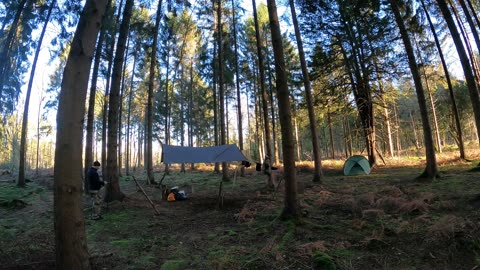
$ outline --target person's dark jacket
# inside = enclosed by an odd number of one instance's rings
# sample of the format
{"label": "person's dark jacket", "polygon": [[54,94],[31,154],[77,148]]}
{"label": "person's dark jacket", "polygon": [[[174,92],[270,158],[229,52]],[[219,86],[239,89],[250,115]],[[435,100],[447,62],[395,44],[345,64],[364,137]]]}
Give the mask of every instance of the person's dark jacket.
{"label": "person's dark jacket", "polygon": [[100,180],[100,178],[96,168],[92,167],[88,170],[87,174],[89,183],[89,190],[98,191],[104,184],[104,182]]}

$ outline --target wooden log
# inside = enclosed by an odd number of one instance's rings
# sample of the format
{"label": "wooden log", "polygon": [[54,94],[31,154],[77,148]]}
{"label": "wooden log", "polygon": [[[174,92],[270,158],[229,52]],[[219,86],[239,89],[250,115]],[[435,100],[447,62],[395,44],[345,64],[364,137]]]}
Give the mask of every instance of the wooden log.
{"label": "wooden log", "polygon": [[137,186],[141,191],[147,199],[151,205],[152,207],[159,216],[160,214],[158,210],[157,210],[155,205],[149,197],[144,190],[140,185],[134,176],[132,176],[132,177],[135,182]]}

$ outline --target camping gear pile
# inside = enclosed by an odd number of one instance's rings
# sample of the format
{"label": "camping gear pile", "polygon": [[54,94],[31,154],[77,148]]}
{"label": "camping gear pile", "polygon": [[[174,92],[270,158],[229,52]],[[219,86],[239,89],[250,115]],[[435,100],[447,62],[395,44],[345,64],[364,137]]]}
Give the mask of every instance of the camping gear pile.
{"label": "camping gear pile", "polygon": [[187,196],[184,190],[178,190],[180,189],[176,186],[170,188],[170,191],[167,197],[167,201],[171,202],[176,201],[186,200],[187,198]]}

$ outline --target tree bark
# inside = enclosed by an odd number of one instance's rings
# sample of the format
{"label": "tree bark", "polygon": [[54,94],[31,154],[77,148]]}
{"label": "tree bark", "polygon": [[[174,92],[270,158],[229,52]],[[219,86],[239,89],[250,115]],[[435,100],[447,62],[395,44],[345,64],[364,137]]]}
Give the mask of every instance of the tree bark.
{"label": "tree bark", "polygon": [[330,147],[331,153],[331,158],[334,159],[335,159],[335,150],[334,143],[333,130],[331,118],[331,114],[329,110],[329,108],[327,114],[327,119],[329,134]]}
{"label": "tree bark", "polygon": [[130,82],[130,86],[128,98],[127,121],[127,127],[126,148],[126,156],[125,160],[126,176],[130,175],[130,170],[131,152],[130,148],[131,148],[130,144],[131,122],[132,98],[133,100],[133,83],[135,72],[136,61],[137,59],[136,53],[134,50],[133,61],[133,65],[131,78]]}
{"label": "tree bark", "polygon": [[[322,175],[321,159],[320,148],[318,140],[318,136],[316,126],[316,120],[315,113],[313,105],[313,100],[311,92],[311,87],[307,65],[306,63],[302,40],[299,28],[294,4],[294,0],[289,0],[289,1],[296,38],[298,51],[302,70],[303,79],[303,83],[305,91],[309,120],[309,124],[311,136],[314,158],[314,170],[315,168],[313,179],[314,182],[320,182]],[[335,155],[332,153],[333,157]]]}
{"label": "tree bark", "polygon": [[[218,79],[217,72],[217,63],[215,61],[215,57],[212,65],[213,67],[213,100],[214,106],[213,104],[214,131],[214,135],[215,145],[217,146],[219,145],[218,122],[218,98],[217,83]],[[217,55],[218,46],[218,42],[214,42],[214,55]],[[214,171],[217,173],[221,172],[220,171],[218,162],[215,163]],[[218,25],[217,23],[215,28],[218,36],[219,28],[218,30]],[[215,0],[213,0],[213,6],[215,11]],[[214,13],[214,17],[216,17],[215,15]]]}
{"label": "tree bark", "polygon": [[11,25],[10,29],[4,42],[4,45],[0,54],[0,97],[2,97],[3,90],[4,86],[4,80],[8,70],[10,69],[9,64],[10,66],[9,56],[11,48],[12,48],[15,35],[18,29],[18,24],[20,20],[21,15],[25,7],[27,0],[22,0],[18,5],[17,9],[15,13],[14,19]]}
{"label": "tree bark", "polygon": [[295,163],[294,134],[293,134],[291,106],[290,101],[290,96],[287,81],[287,76],[286,72],[282,37],[280,29],[280,25],[278,20],[276,4],[275,0],[267,0],[267,4],[269,15],[273,49],[274,53],[275,61],[276,80],[278,104],[281,128],[284,171],[285,195],[284,208],[282,212],[282,217],[287,219],[291,218],[295,219],[299,217],[299,207],[297,195],[297,187]]}
{"label": "tree bark", "polygon": [[[166,43],[166,47],[167,49],[166,64],[166,69],[165,90],[165,144],[169,145],[170,143],[170,120],[169,122],[170,110],[169,89],[169,72],[170,64],[169,59],[170,51],[168,43],[168,39]],[[168,175],[169,173],[169,165],[165,163],[165,169],[164,173]]]}
{"label": "tree bark", "polygon": [[[89,96],[87,115],[86,134],[85,150],[84,173],[84,190],[87,194],[89,189],[88,185],[87,172],[94,162],[93,157],[94,124],[94,116],[96,96],[97,84],[98,76],[102,53],[103,46],[106,32],[105,22],[106,18],[105,13],[102,19],[102,26],[99,37],[97,42],[93,69],[91,78],[91,82]],[[112,1],[108,0],[107,11],[112,7]]]}
{"label": "tree bark", "polygon": [[457,51],[464,73],[466,82],[470,97],[475,118],[475,123],[477,131],[477,134],[480,134],[480,98],[478,92],[477,84],[472,69],[470,65],[469,59],[464,46],[461,39],[458,29],[457,29],[451,13],[445,0],[437,0],[438,4],[449,29]]}
{"label": "tree bark", "polygon": [[54,214],[56,265],[56,269],[90,269],[89,258],[86,239],[83,209],[81,201],[82,191],[82,152],[83,120],[85,112],[85,105],[89,73],[94,52],[97,35],[101,25],[101,20],[107,5],[107,0],[87,0],[81,16],[72,42],[68,59],[65,67],[59,99],[59,106],[57,116],[57,128],[55,154],[54,181]]}
{"label": "tree bark", "polygon": [[[225,145],[226,143],[225,115],[225,97],[223,77],[223,64],[222,31],[223,33],[222,26],[222,0],[218,0],[217,9],[217,21],[218,27],[217,25],[218,45],[218,68],[219,102],[220,112],[219,110],[220,122],[220,145]],[[226,162],[222,162],[222,181],[229,181],[228,170],[228,166]]]}
{"label": "tree bark", "polygon": [[29,82],[27,87],[25,103],[22,123],[21,140],[20,139],[19,173],[17,185],[19,187],[25,187],[25,163],[27,147],[26,144],[26,139],[28,127],[28,115],[30,99],[37,63],[47,25],[48,25],[53,8],[56,4],[56,0],[53,0],[50,5],[47,16],[44,23],[39,39],[34,57],[30,74]]}
{"label": "tree bark", "polygon": [[146,163],[148,183],[155,184],[155,181],[153,171],[153,111],[154,95],[153,91],[156,73],[155,68],[157,64],[156,56],[157,50],[158,36],[160,24],[162,3],[162,0],[158,0],[157,12],[156,14],[155,29],[153,35],[153,41],[151,54],[150,61],[148,89],[147,116],[147,159]]}
{"label": "tree bark", "polygon": [[355,35],[351,20],[348,16],[341,12],[343,19],[343,27],[349,38],[348,42],[350,43],[352,56],[349,58],[343,45],[341,48],[342,52],[345,56],[346,64],[350,66],[349,71],[350,69],[349,75],[352,82],[352,88],[358,112],[362,125],[369,163],[371,167],[375,166],[377,162],[376,147],[376,134],[373,111],[372,89],[369,83],[369,72],[365,65],[365,62],[361,48],[362,48],[364,41]]}
{"label": "tree bark", "polygon": [[45,92],[41,91],[39,104],[38,105],[37,125],[37,137],[36,156],[36,170],[35,174],[38,178],[39,174],[39,170],[40,150],[40,131],[41,111],[42,103],[44,100],[44,93]]}
{"label": "tree bark", "polygon": [[423,129],[426,157],[426,166],[425,170],[420,177],[424,177],[430,180],[434,180],[438,175],[438,171],[434,147],[433,143],[431,127],[429,122],[426,101],[419,71],[417,65],[413,48],[409,36],[399,9],[395,0],[389,0],[391,6],[395,17],[395,20],[400,31],[400,34],[403,41],[413,79],[414,81],[418,101],[421,115]]}
{"label": "tree bark", "polygon": [[108,139],[107,144],[107,169],[105,178],[107,182],[105,200],[107,202],[117,200],[121,201],[125,196],[120,190],[118,170],[117,152],[118,142],[118,125],[120,97],[119,97],[124,58],[131,16],[134,3],[134,0],[126,0],[125,7],[123,13],[123,18],[121,23],[114,61],[112,76],[112,82],[110,91],[110,95],[108,117],[108,126],[107,135]]}
{"label": "tree bark", "polygon": [[442,65],[444,71],[449,93],[450,100],[452,107],[452,114],[454,115],[457,139],[461,159],[466,159],[465,148],[464,149],[463,137],[460,119],[453,91],[453,88],[448,69],[442,49],[436,32],[428,11],[424,2],[424,0],[421,0],[421,3],[427,18],[428,23],[433,35],[437,50],[439,54]]}
{"label": "tree bark", "polygon": [[[469,11],[464,0],[458,0],[464,12],[464,16],[468,23],[470,27],[471,33],[474,38],[477,47],[477,51],[480,47],[480,39],[479,35],[477,31],[477,28],[474,23]],[[480,76],[478,68],[478,64],[476,58],[476,56],[472,49],[471,53],[472,61],[474,67],[477,72],[477,82],[480,81]],[[465,36],[465,39],[468,39],[468,36]]]}
{"label": "tree bark", "polygon": [[[238,51],[237,36],[236,23],[237,25],[236,18],[236,11],[235,2],[236,1],[232,0],[232,5],[233,27],[234,40],[235,62],[235,72],[236,80],[235,78],[236,86],[237,108],[237,121],[238,137],[239,147],[242,152],[244,150],[243,141],[243,129],[242,114],[242,110],[240,90],[239,64],[238,63]],[[240,174],[243,178],[245,175],[245,168],[243,165],[241,168]]]}
{"label": "tree bark", "polygon": [[[268,97],[266,92],[265,81],[265,76],[264,61],[262,52],[260,36],[260,32],[256,7],[256,1],[252,0],[252,4],[254,17],[255,30],[258,62],[260,84],[261,98],[263,116],[266,151],[265,155],[271,157],[272,157],[271,133],[268,118]],[[271,170],[271,165],[268,169],[268,187],[273,188],[274,186]]]}
{"label": "tree bark", "polygon": [[480,26],[480,21],[477,15],[477,12],[476,12],[471,0],[467,0],[468,5],[469,7],[472,12],[472,17],[474,18],[477,25],[478,26]]}

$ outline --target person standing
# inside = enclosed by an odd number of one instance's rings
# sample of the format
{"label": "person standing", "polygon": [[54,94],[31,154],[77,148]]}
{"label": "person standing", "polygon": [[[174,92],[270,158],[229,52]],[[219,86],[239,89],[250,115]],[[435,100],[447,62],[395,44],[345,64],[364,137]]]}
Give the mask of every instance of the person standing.
{"label": "person standing", "polygon": [[266,175],[270,176],[271,174],[271,164],[270,157],[267,155],[266,154],[264,159],[263,166],[263,171]]}
{"label": "person standing", "polygon": [[104,181],[100,180],[100,177],[98,173],[98,169],[99,169],[101,165],[99,161],[95,161],[92,167],[88,170],[87,174],[89,187],[89,192],[91,196],[93,209],[92,210],[92,219],[96,220],[101,219],[101,202],[100,189],[105,185]]}

